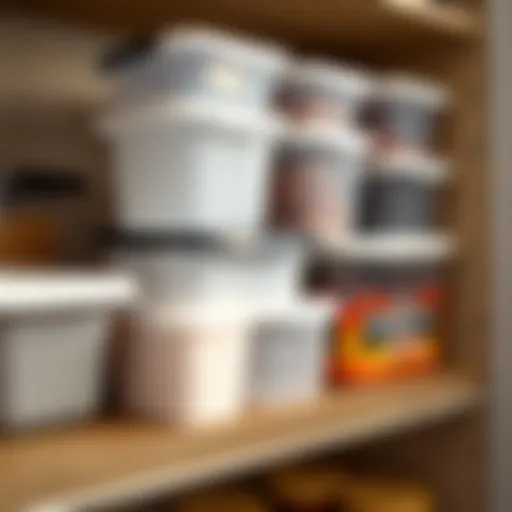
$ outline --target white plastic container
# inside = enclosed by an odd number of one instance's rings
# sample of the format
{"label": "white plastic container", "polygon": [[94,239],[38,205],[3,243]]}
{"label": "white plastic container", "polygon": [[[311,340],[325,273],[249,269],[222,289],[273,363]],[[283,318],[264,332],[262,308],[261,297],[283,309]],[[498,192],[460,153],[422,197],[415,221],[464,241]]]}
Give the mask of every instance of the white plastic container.
{"label": "white plastic container", "polygon": [[410,76],[397,74],[389,76],[381,80],[376,90],[368,121],[369,127],[374,133],[378,148],[381,152],[398,150],[409,150],[430,152],[433,146],[437,122],[440,113],[449,104],[450,96],[446,87],[437,83],[433,83]]}
{"label": "white plastic container", "polygon": [[113,140],[113,163],[116,179],[118,224],[123,228],[135,230],[181,230],[250,233],[260,228],[265,211],[271,152],[276,136],[280,131],[280,125],[274,118],[260,116],[248,110],[223,108],[217,104],[165,99],[119,107],[104,117],[101,127]]}
{"label": "white plastic container", "polygon": [[313,59],[306,61],[295,66],[288,72],[282,96],[282,105],[286,113],[296,122],[310,124],[324,124],[343,127],[357,125],[361,109],[372,90],[372,80],[368,74],[352,67],[326,61]]}
{"label": "white plastic container", "polygon": [[265,108],[270,105],[274,89],[288,61],[286,54],[280,47],[250,39],[238,37],[225,32],[210,30],[203,28],[183,28],[165,31],[153,39],[138,40],[122,46],[108,55],[104,62],[104,69],[118,84],[119,94],[125,97],[144,96],[162,93],[193,97],[200,100],[208,100],[258,109]]}
{"label": "white plastic container", "polygon": [[156,303],[168,302],[229,300],[234,301],[258,301],[270,304],[288,302],[298,294],[301,272],[305,256],[301,243],[288,237],[269,237],[248,247],[241,248],[225,246],[222,241],[188,239],[179,241],[179,237],[151,235],[121,235],[112,241],[111,258],[114,265],[123,270],[133,272],[139,279],[143,295],[149,300]]}
{"label": "white plastic container", "polygon": [[334,304],[327,301],[311,301],[293,302],[282,308],[267,309],[260,312],[258,320],[252,331],[252,339],[250,393],[250,401],[257,405],[280,404],[311,399],[320,394],[324,382],[326,361],[328,356],[329,326],[335,311]]}
{"label": "white plastic container", "polygon": [[336,241],[352,232],[359,201],[360,190],[368,145],[366,138],[357,132],[350,130],[335,130],[317,126],[290,129],[282,146],[274,177],[271,217],[273,225],[280,229],[305,234],[324,241]]}
{"label": "white plastic container", "polygon": [[12,429],[35,426],[73,420],[90,416],[97,412],[103,398],[103,389],[107,351],[106,346],[110,323],[110,312],[132,301],[135,296],[135,284],[127,277],[111,275],[30,272],[26,271],[1,271],[0,276],[0,376],[2,383],[0,390],[0,423],[2,427]]}
{"label": "white plastic container", "polygon": [[246,381],[248,373],[249,339],[248,333],[252,315],[235,305],[216,302],[177,307],[164,306],[147,311],[139,311],[135,336],[131,342],[126,378],[125,401],[127,408],[134,412],[159,421],[174,423],[189,427],[196,427],[231,420],[241,411],[246,395]]}

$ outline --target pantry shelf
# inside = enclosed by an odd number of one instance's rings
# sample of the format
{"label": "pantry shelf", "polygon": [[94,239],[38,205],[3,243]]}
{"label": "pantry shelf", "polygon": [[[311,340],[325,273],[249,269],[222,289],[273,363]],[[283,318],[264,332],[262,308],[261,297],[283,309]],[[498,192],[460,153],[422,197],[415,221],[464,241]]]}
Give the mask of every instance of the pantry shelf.
{"label": "pantry shelf", "polygon": [[472,39],[482,34],[482,19],[477,11],[467,8],[439,5],[421,5],[401,0],[321,0],[313,3],[277,2],[270,0],[248,0],[244,2],[233,2],[229,0],[218,0],[211,2],[196,0],[169,2],[162,0],[112,0],[106,5],[98,0],[86,2],[67,2],[63,0],[44,0],[33,2],[10,0],[11,5],[26,11],[58,19],[105,28],[138,31],[152,30],[173,22],[206,19],[211,23],[215,23],[294,42],[318,46],[347,43],[356,47],[363,45],[383,44],[387,47],[408,42],[420,42],[426,45]]}
{"label": "pantry shelf", "polygon": [[4,439],[0,440],[0,510],[41,512],[48,510],[63,512],[93,506],[127,503],[138,497],[149,497],[165,491],[184,489],[195,484],[244,472],[309,452],[315,452],[331,446],[347,447],[389,434],[440,421],[476,409],[483,401],[483,391],[469,375],[458,371],[447,371],[438,375],[408,383],[373,389],[343,391],[308,405],[269,412],[252,412],[235,424],[193,434],[158,426],[117,419],[63,432]]}

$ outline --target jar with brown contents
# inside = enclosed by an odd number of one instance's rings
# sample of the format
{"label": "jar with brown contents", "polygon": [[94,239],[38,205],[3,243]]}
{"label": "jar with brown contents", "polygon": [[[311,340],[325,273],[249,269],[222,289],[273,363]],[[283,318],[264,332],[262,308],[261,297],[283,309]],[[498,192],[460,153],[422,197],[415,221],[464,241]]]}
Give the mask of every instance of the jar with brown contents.
{"label": "jar with brown contents", "polygon": [[248,492],[241,490],[240,489],[217,489],[196,494],[183,498],[178,505],[177,512],[271,512],[260,498]]}

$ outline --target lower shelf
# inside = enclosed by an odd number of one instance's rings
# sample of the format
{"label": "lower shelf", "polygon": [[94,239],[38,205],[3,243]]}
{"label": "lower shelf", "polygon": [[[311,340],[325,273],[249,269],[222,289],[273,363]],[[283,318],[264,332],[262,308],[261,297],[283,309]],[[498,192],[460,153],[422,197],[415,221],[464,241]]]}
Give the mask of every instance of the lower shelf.
{"label": "lower shelf", "polygon": [[64,512],[92,506],[128,503],[135,497],[151,497],[161,492],[181,489],[216,478],[235,475],[307,452],[314,453],[330,446],[345,447],[413,427],[436,422],[472,410],[482,402],[483,394],[479,386],[463,372],[448,371],[435,376],[405,384],[397,384],[375,389],[342,391],[303,406],[249,414],[235,424],[193,433],[180,432],[169,428],[118,419],[61,432],[28,437],[6,438],[0,442],[0,510],[18,510]]}

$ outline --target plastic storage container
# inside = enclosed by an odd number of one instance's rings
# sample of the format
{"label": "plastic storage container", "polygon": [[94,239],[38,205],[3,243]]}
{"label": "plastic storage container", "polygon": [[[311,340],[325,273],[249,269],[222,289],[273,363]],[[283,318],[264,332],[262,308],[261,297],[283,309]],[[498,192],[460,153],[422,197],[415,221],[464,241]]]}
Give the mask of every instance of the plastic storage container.
{"label": "plastic storage container", "polygon": [[118,194],[118,223],[123,228],[135,230],[178,230],[250,233],[258,230],[265,212],[271,153],[276,134],[280,133],[280,126],[273,118],[259,116],[247,110],[225,109],[216,104],[165,100],[120,107],[104,117],[100,127],[113,139],[113,158]]}
{"label": "plastic storage container", "polygon": [[107,352],[106,346],[110,323],[110,312],[128,303],[135,297],[135,285],[128,277],[89,274],[43,273],[12,271],[2,271],[0,275],[0,313],[2,320],[0,331],[0,374],[2,381],[0,392],[0,425],[6,428],[32,427],[86,417],[95,413],[101,405]]}
{"label": "plastic storage container", "polygon": [[331,362],[331,378],[334,383],[363,385],[386,382],[428,374],[438,368],[441,357],[441,317],[443,309],[443,287],[439,268],[415,264],[381,265],[375,263],[354,265],[344,269],[340,291],[346,299],[338,314],[332,347]]}
{"label": "plastic storage container", "polygon": [[257,405],[277,404],[312,399],[321,392],[324,382],[324,361],[328,347],[330,323],[333,319],[334,307],[328,302],[303,301],[290,304],[284,308],[277,308],[262,312],[253,330],[252,340],[251,375],[251,401]]}
{"label": "plastic storage container", "polygon": [[162,93],[191,97],[253,108],[264,108],[270,105],[275,87],[288,60],[284,51],[279,47],[245,38],[241,38],[217,31],[198,28],[183,28],[166,31],[154,38],[133,41],[111,52],[104,60],[104,70],[118,82],[120,96],[144,96]]}
{"label": "plastic storage container", "polygon": [[369,76],[365,73],[348,66],[339,65],[326,61],[310,60],[296,66],[288,72],[281,98],[282,109],[296,122],[310,124],[324,124],[337,126],[354,126],[358,124],[361,109],[372,90],[372,82]]}
{"label": "plastic storage container", "polygon": [[125,402],[130,410],[156,420],[194,427],[230,420],[241,411],[247,391],[246,386],[249,350],[249,329],[252,318],[250,311],[217,301],[187,306],[151,308],[151,311],[139,311],[135,320],[134,334],[130,347],[127,366]]}
{"label": "plastic storage container", "polygon": [[271,214],[271,224],[283,230],[297,232],[323,240],[337,241],[353,230],[359,199],[367,147],[366,138],[354,131],[339,131],[310,127],[289,131],[284,141],[274,178]]}
{"label": "plastic storage container", "polygon": [[299,242],[288,237],[271,237],[247,247],[230,247],[221,240],[201,237],[119,234],[111,239],[112,263],[123,270],[132,272],[139,278],[143,294],[149,299],[157,302],[167,301],[174,302],[203,300],[242,300],[259,301],[266,304],[287,303],[298,294],[302,266],[305,256],[302,246]]}
{"label": "plastic storage container", "polygon": [[66,170],[27,167],[1,169],[0,188],[0,263],[11,265],[45,265],[58,263],[76,258],[84,248],[87,235],[84,230],[77,230],[76,225],[82,222],[84,201],[86,197],[86,185],[82,178]]}
{"label": "plastic storage container", "polygon": [[447,175],[447,167],[444,161],[436,159],[408,153],[396,152],[379,160],[365,177],[364,185],[362,189],[361,216],[360,228],[364,230],[385,232],[406,232],[427,230],[436,227],[437,215],[437,199],[440,185]]}
{"label": "plastic storage container", "polygon": [[402,75],[395,75],[382,80],[376,90],[374,101],[368,111],[368,126],[374,133],[379,151],[387,151],[397,149],[411,149],[417,151],[429,151],[433,147],[437,121],[441,111],[448,103],[449,95],[446,89],[441,85]]}

